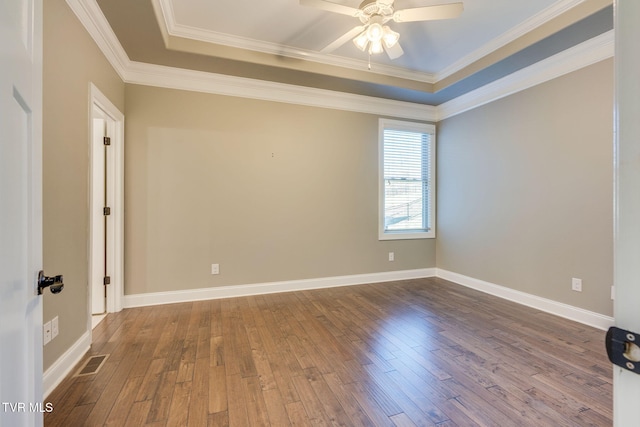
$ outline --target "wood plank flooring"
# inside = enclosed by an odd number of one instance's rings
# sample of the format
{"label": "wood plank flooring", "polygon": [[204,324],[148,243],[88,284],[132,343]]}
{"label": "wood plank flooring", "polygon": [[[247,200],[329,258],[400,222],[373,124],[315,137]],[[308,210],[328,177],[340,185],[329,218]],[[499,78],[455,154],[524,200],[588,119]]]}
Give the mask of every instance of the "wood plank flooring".
{"label": "wood plank flooring", "polygon": [[312,425],[387,426],[612,426],[612,370],[604,349],[604,332],[459,286],[438,278],[424,279],[128,309],[106,317],[95,329],[90,355],[110,354],[102,368],[94,375],[66,378],[48,398],[55,411],[45,414],[45,426],[308,426]]}

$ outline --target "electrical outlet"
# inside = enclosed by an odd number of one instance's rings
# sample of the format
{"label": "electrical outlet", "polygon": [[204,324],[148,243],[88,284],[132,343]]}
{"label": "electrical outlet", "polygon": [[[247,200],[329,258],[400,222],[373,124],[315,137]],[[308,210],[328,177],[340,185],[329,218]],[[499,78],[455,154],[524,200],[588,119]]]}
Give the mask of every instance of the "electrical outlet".
{"label": "electrical outlet", "polygon": [[219,266],[219,264],[212,264],[211,267],[211,273],[212,275],[216,275],[220,273]]}
{"label": "electrical outlet", "polygon": [[394,252],[389,252],[388,256],[388,260],[390,261],[394,261],[395,257]]}
{"label": "electrical outlet", "polygon": [[53,318],[51,322],[51,339],[53,339],[57,337],[59,333],[59,327],[58,320],[58,316],[57,316]]}
{"label": "electrical outlet", "polygon": [[611,286],[611,299],[614,300],[615,300],[615,286]]}
{"label": "electrical outlet", "polygon": [[51,334],[51,321],[47,322],[43,325],[43,333],[44,337],[43,342],[44,345],[48,344],[51,340],[52,339]]}
{"label": "electrical outlet", "polygon": [[572,278],[572,289],[573,291],[582,292],[582,280],[578,278]]}

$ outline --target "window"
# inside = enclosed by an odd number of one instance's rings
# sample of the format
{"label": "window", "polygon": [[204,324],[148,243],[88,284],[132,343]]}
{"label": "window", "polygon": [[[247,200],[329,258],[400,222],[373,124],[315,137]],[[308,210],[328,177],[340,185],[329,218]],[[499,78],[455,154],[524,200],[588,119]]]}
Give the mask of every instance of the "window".
{"label": "window", "polygon": [[380,200],[379,215],[379,240],[430,238],[435,238],[435,126],[426,124],[383,119],[379,121],[379,151],[380,155],[379,176],[379,196]]}

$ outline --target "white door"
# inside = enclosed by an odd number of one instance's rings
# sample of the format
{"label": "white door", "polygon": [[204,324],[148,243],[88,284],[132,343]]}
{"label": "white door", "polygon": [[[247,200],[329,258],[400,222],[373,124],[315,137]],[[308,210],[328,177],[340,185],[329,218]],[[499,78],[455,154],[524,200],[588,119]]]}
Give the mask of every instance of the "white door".
{"label": "white door", "polygon": [[[91,313],[95,314],[117,312],[122,309],[123,282],[124,214],[124,116],[106,96],[95,85],[90,84],[90,104],[91,108],[90,127],[90,157],[91,161],[90,182],[90,240],[89,244],[90,256],[89,273],[90,277]],[[105,216],[102,210],[106,207],[110,207],[110,214]],[[110,138],[109,145],[104,145],[104,136]],[[104,277],[109,276],[109,284],[104,286]],[[91,326],[91,318],[87,324]]]}
{"label": "white door", "polygon": [[91,233],[90,249],[91,253],[91,290],[92,314],[102,314],[107,312],[107,295],[109,291],[113,292],[112,281],[116,280],[115,274],[115,241],[116,237],[114,219],[117,213],[117,203],[115,199],[115,182],[116,172],[114,143],[119,142],[114,136],[116,132],[116,121],[98,105],[94,104],[92,110],[91,184],[91,196],[92,216],[90,221]]}
{"label": "white door", "polygon": [[42,264],[42,64],[42,0],[1,0],[0,5],[0,426],[42,425],[42,411],[47,408],[42,401],[42,298],[37,295],[37,276]]}
{"label": "white door", "polygon": [[106,122],[101,111],[94,105],[92,123],[92,151],[93,155],[92,162],[92,198],[96,198],[92,208],[92,225],[91,284],[92,315],[106,313],[106,288],[103,279],[108,275],[107,268],[107,254],[106,250],[107,218],[102,211],[108,205],[106,201],[106,170],[105,163],[106,155],[103,140],[107,135]]}
{"label": "white door", "polygon": [[[640,1],[615,0],[615,36],[616,50],[615,65],[616,93],[615,97],[616,125],[616,193],[615,265],[615,302],[614,313],[617,327],[640,334],[640,50],[637,45],[640,38]],[[614,425],[621,427],[640,427],[640,375],[614,366]]]}

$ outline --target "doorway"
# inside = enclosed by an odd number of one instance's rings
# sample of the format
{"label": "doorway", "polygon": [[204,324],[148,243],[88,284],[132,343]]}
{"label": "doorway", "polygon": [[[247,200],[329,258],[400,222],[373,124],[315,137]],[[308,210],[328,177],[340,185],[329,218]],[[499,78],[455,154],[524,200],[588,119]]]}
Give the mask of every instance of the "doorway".
{"label": "doorway", "polygon": [[90,88],[90,202],[90,224],[89,311],[91,315],[88,323],[91,328],[108,313],[120,311],[122,307],[123,283],[123,203],[124,115],[92,84]]}

